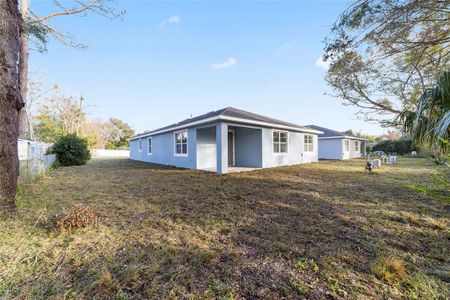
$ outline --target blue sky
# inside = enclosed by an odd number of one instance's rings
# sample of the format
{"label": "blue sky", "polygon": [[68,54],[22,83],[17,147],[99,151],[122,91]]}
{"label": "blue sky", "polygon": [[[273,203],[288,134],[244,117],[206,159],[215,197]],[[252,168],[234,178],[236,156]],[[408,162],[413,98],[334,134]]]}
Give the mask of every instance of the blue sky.
{"label": "blue sky", "polygon": [[[325,68],[316,64],[322,52],[323,42],[338,14],[345,8],[349,1],[135,1],[118,1],[117,7],[127,11],[122,20],[109,20],[96,15],[62,17],[51,22],[61,29],[74,34],[79,42],[90,45],[87,50],[78,50],[50,41],[47,54],[32,52],[30,60],[30,69],[47,75],[49,81],[61,84],[67,91],[76,95],[81,94],[86,98],[90,119],[120,118],[130,124],[138,132],[159,127],[220,108],[231,106],[299,124],[315,124],[339,130],[351,129],[370,134],[380,134],[384,131],[378,126],[357,119],[354,108],[342,105],[340,100],[323,93],[330,92],[324,79]],[[51,1],[31,1],[31,7],[41,15],[56,9]]]}

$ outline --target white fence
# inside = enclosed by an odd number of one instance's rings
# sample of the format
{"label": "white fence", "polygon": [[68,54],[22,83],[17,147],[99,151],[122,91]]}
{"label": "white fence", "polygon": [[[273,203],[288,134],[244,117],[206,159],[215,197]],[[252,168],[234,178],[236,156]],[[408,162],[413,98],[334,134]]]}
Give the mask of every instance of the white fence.
{"label": "white fence", "polygon": [[47,150],[52,144],[49,144],[38,142],[19,139],[18,144],[19,159],[20,163],[19,183],[26,183],[30,182],[36,178],[40,175],[44,174],[52,165],[55,162],[56,158],[55,154],[47,155],[45,154]]}
{"label": "white fence", "polygon": [[98,149],[92,149],[91,152],[91,156],[94,158],[111,158],[118,157],[116,158],[123,157],[129,157],[130,151],[128,150],[116,150]]}
{"label": "white fence", "polygon": [[38,158],[42,158],[45,154],[47,150],[52,144],[34,141],[19,139],[18,142],[18,150],[19,160],[25,160]]}

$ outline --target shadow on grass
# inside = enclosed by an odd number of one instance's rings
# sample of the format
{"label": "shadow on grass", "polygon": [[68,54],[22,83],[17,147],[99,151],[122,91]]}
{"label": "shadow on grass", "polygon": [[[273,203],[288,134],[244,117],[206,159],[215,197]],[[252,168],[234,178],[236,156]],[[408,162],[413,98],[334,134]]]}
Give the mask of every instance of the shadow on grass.
{"label": "shadow on grass", "polygon": [[[391,286],[373,276],[370,267],[373,260],[380,255],[395,255],[407,261],[410,272],[428,272],[437,281],[448,280],[443,272],[430,272],[448,264],[448,231],[431,228],[425,218],[446,219],[449,211],[447,206],[412,192],[405,187],[408,182],[421,181],[425,176],[418,168],[428,169],[426,164],[380,171],[375,177],[365,174],[360,167],[361,161],[333,162],[287,167],[220,176],[204,172],[177,169],[126,160],[94,160],[85,166],[57,169],[50,177],[24,187],[17,224],[5,224],[13,236],[21,221],[29,227],[37,222],[35,211],[44,209],[48,220],[63,208],[82,202],[92,207],[101,218],[100,227],[76,231],[70,236],[45,231],[48,221],[34,227],[28,248],[16,251],[25,264],[6,258],[0,285],[0,295],[15,297],[60,297],[64,295],[76,297],[191,298],[306,298],[310,299],[367,297],[374,298],[394,292],[408,296],[408,285]],[[319,269],[298,269],[295,262],[304,259],[313,261]],[[6,250],[13,251],[18,242],[7,240]],[[412,214],[418,218],[404,218],[404,213]]]}

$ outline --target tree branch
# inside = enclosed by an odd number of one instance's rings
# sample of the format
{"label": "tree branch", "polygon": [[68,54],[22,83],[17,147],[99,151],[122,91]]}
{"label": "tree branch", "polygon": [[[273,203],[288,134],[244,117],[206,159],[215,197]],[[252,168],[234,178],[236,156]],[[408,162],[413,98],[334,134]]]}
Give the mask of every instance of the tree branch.
{"label": "tree branch", "polygon": [[[34,18],[33,22],[38,23],[42,23],[48,20],[49,19],[59,16],[69,15],[78,14],[88,10],[96,4],[102,1],[100,0],[95,0],[90,3],[78,9],[74,9],[65,11],[56,12],[41,18],[35,19]],[[82,2],[76,1],[80,3]]]}

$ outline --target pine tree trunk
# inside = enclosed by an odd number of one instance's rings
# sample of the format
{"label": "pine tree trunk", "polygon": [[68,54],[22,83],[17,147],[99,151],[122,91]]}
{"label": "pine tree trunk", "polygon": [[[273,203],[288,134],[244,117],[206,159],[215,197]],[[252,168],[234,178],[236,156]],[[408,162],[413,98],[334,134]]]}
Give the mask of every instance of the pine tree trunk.
{"label": "pine tree trunk", "polygon": [[[20,50],[19,73],[19,87],[22,101],[26,104],[27,98],[27,93],[28,71],[29,48],[28,33],[21,33],[20,40]],[[29,125],[27,114],[26,105],[19,111],[19,138],[27,139],[31,139],[29,132],[28,123]],[[21,5],[20,9],[21,19],[26,20],[28,13],[29,7],[28,0],[21,0]]]}
{"label": "pine tree trunk", "polygon": [[17,145],[19,121],[19,112],[23,106],[19,92],[18,67],[18,63],[20,47],[19,43],[20,35],[20,17],[17,0],[0,0],[0,210],[8,211],[15,209],[15,198],[19,168],[18,151]]}

